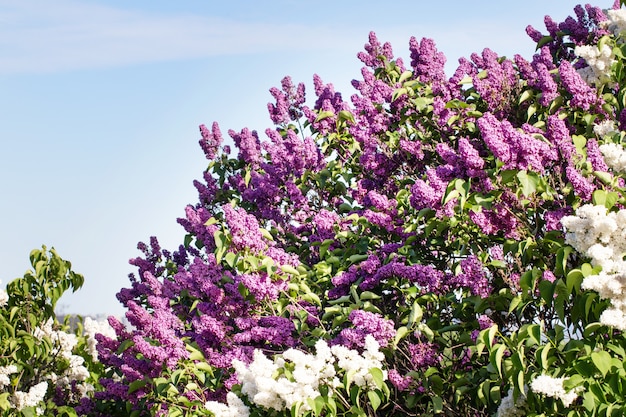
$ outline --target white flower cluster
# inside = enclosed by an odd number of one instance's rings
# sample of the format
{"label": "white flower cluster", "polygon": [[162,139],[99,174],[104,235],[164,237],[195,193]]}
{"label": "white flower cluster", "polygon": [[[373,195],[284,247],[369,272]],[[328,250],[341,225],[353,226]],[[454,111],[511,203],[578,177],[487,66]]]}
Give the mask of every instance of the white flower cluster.
{"label": "white flower cluster", "polygon": [[[43,401],[48,388],[48,384],[45,380],[31,387],[27,393],[20,391],[15,392],[11,400],[13,407],[20,411],[27,407],[35,407]],[[40,408],[36,408],[37,415],[41,415],[43,412]]]}
{"label": "white flower cluster", "polygon": [[533,380],[530,387],[533,392],[555,398],[560,399],[565,407],[569,407],[578,396],[579,389],[574,389],[566,392],[563,386],[563,383],[566,378],[562,377],[556,378],[546,375],[540,375]]}
{"label": "white flower cluster", "polygon": [[9,376],[18,372],[18,368],[14,365],[9,365],[7,366],[0,366],[0,389],[2,389],[6,386],[10,385],[11,382]]}
{"label": "white flower cluster", "polygon": [[588,85],[598,85],[610,80],[610,73],[611,67],[614,62],[612,48],[605,44],[600,50],[597,46],[591,45],[581,45],[575,47],[574,53],[585,60],[588,66],[578,70],[578,72]]}
{"label": "white flower cluster", "polygon": [[585,277],[581,286],[584,289],[597,291],[601,298],[611,300],[611,307],[603,312],[600,318],[600,323],[626,331],[626,261],[622,258],[626,252],[626,210],[622,209],[617,212],[607,212],[606,207],[587,204],[580,207],[576,212],[576,216],[565,216],[561,221],[567,232],[565,241],[572,246],[579,252],[591,258],[592,265],[601,267],[602,271],[598,274]]}
{"label": "white flower cluster", "polygon": [[114,329],[109,325],[107,321],[96,321],[89,317],[86,317],[84,323],[84,333],[87,339],[87,349],[94,361],[98,360],[97,343],[96,334],[101,334],[111,339],[116,339],[116,334]]}
{"label": "white flower cluster", "polygon": [[69,366],[60,376],[52,372],[45,377],[52,383],[61,387],[68,387],[74,382],[79,382],[77,389],[84,395],[93,390],[93,386],[84,382],[90,375],[88,370],[84,365],[84,358],[78,355],[73,354],[72,352],[78,342],[76,335],[67,333],[61,330],[53,330],[53,320],[51,317],[44,325],[35,329],[34,336],[39,338],[46,337],[50,339],[54,345],[52,355],[68,360]]}
{"label": "white flower cluster", "polygon": [[497,413],[497,417],[522,417],[526,415],[525,407],[526,403],[526,395],[521,395],[515,400],[512,387],[508,392],[506,397],[503,398],[498,408]]}
{"label": "white flower cluster", "polygon": [[607,10],[606,13],[608,20],[605,24],[610,31],[616,36],[618,36],[626,32],[626,10],[622,9],[618,9],[616,10]]}
{"label": "white flower cluster", "polygon": [[608,119],[596,124],[594,124],[593,129],[594,133],[599,137],[601,138],[609,134],[616,132],[618,132],[615,127],[615,122]]}
{"label": "white flower cluster", "polygon": [[[0,288],[0,307],[3,307],[7,305],[9,298],[7,291],[3,288]],[[1,284],[1,280],[0,282]]]}
{"label": "white flower cluster", "polygon": [[[254,351],[253,362],[248,365],[234,359],[233,365],[241,385],[241,392],[253,403],[268,409],[280,410],[290,410],[293,405],[300,404],[300,413],[312,410],[306,400],[320,396],[319,386],[327,386],[331,391],[342,385],[338,374],[346,373],[352,376],[352,381],[357,385],[363,387],[371,387],[375,386],[370,370],[374,368],[382,369],[383,353],[379,351],[379,344],[373,337],[367,336],[365,342],[365,350],[363,354],[340,345],[330,346],[323,340],[318,341],[315,346],[316,352],[314,356],[295,349],[289,349],[271,360],[259,350]],[[227,405],[210,401],[204,406],[218,416],[249,415],[247,414],[235,414],[235,410],[241,410],[245,405],[231,398]],[[386,371],[382,371],[384,380],[388,377]]]}
{"label": "white flower cluster", "polygon": [[211,412],[217,417],[248,417],[250,414],[249,409],[235,393],[229,392],[227,395],[227,405],[216,401],[210,401],[205,404],[205,408]]}
{"label": "white flower cluster", "polygon": [[599,148],[604,157],[604,159],[607,165],[616,172],[621,173],[626,172],[626,151],[623,146],[613,143],[607,143],[600,146]]}

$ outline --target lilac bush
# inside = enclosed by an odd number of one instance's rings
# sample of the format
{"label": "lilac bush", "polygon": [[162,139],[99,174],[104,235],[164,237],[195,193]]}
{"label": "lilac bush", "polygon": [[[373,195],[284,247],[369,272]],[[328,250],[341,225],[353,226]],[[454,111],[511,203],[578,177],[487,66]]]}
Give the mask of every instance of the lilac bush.
{"label": "lilac bush", "polygon": [[[365,65],[349,99],[314,75],[314,99],[307,105],[304,85],[285,76],[267,108],[274,127],[262,134],[246,129],[228,131],[235,148],[226,145],[218,124],[200,127],[200,145],[209,162],[202,179],[194,182],[200,197],[178,221],[187,233],[184,243],[173,252],[161,248],[156,238],[138,246],[143,254],[131,262],[139,271],[118,295],[131,328],[111,319],[117,338],[99,337],[98,356],[108,370],[90,407],[93,415],[119,415],[121,403],[131,415],[343,415],[347,416],[386,415],[508,416],[519,415],[622,415],[626,406],[623,387],[626,342],[612,312],[623,314],[621,299],[597,281],[603,271],[619,283],[621,269],[605,271],[607,258],[620,265],[622,253],[601,257],[571,235],[592,233],[595,223],[571,229],[582,207],[595,206],[612,213],[624,206],[623,136],[626,101],[624,69],[626,14],[617,1],[610,10],[581,5],[562,24],[546,18],[547,35],[532,27],[526,31],[537,44],[537,53],[529,60],[517,55],[509,59],[489,49],[462,59],[450,78],[444,72],[445,58],[431,39],[409,40],[409,66],[372,32],[359,58]],[[313,381],[304,363],[319,360],[329,379]],[[377,361],[361,367],[340,362],[348,358],[362,364],[368,354]],[[352,378],[364,369],[370,384],[359,384]],[[612,239],[622,239],[622,224],[617,222]],[[292,387],[289,396],[279,388]]]}

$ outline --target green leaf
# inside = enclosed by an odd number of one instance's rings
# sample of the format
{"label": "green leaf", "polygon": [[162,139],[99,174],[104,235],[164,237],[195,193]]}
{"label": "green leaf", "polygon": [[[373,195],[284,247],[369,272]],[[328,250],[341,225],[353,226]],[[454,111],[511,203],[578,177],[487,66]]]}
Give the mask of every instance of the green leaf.
{"label": "green leaf", "polygon": [[379,368],[371,368],[369,371],[372,377],[374,383],[378,389],[382,389],[384,384],[384,380],[383,373]]}
{"label": "green leaf", "polygon": [[532,194],[536,192],[539,181],[539,177],[536,173],[524,170],[518,172],[517,177],[521,186],[522,192],[525,197],[529,197]]}
{"label": "green leaf", "polygon": [[507,348],[506,345],[502,344],[497,347],[497,348],[494,353],[491,354],[492,364],[497,368],[499,376],[503,376],[502,371],[502,360],[505,352]]}
{"label": "green leaf", "polygon": [[534,343],[535,344],[540,345],[541,343],[541,328],[539,324],[532,324],[528,326],[528,333],[531,339]]}
{"label": "green leaf", "polygon": [[218,230],[214,232],[214,238],[216,246],[215,257],[218,264],[221,262],[223,256],[226,252],[228,248],[227,243],[227,238],[223,231]]}
{"label": "green leaf", "polygon": [[130,383],[128,391],[128,394],[130,394],[146,386],[148,381],[143,379],[141,380],[137,380]]}
{"label": "green leaf", "polygon": [[376,391],[368,391],[367,394],[371,406],[374,411],[376,411],[379,407],[381,405],[382,401],[379,395]]}
{"label": "green leaf", "polygon": [[401,326],[401,327],[397,329],[396,334],[394,340],[394,346],[397,346],[398,344],[409,332],[408,328],[405,326]]}
{"label": "green leaf", "polygon": [[550,36],[543,36],[537,43],[536,51],[540,49],[547,44],[553,41],[554,39]]}
{"label": "green leaf", "polygon": [[611,368],[611,356],[608,352],[604,351],[591,352],[591,357],[592,361],[595,366],[601,373],[604,378]]}
{"label": "green leaf", "polygon": [[604,325],[598,322],[593,322],[595,323],[589,323],[585,328],[583,334],[584,337],[588,337],[592,335],[595,331],[604,326]]}
{"label": "green leaf", "polygon": [[443,409],[443,402],[442,398],[438,396],[434,396],[432,400],[433,408],[433,412],[436,414],[438,414],[442,413]]}
{"label": "green leaf", "polygon": [[321,415],[325,405],[325,401],[323,397],[322,396],[318,396],[313,400],[309,398],[308,401],[309,401],[309,405],[314,411],[315,415],[319,416]]}

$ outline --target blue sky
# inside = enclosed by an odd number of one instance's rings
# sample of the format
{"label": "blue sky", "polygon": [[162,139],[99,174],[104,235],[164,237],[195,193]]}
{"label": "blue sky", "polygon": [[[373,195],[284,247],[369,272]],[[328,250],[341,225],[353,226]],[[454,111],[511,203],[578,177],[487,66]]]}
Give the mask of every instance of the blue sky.
{"label": "blue sky", "polygon": [[[502,55],[531,56],[535,47],[524,31],[528,23],[543,31],[543,17],[547,14],[561,22],[578,2],[533,0],[509,2],[451,0],[435,2],[398,0],[388,4],[366,0],[353,1],[301,0],[208,2],[204,1],[40,0],[0,0],[0,240],[0,278],[3,286],[29,268],[28,255],[32,248],[51,245],[86,278],[84,287],[76,294],[64,296],[60,303],[63,312],[85,314],[124,314],[114,294],[128,283],[129,259],[138,255],[136,243],[157,235],[164,248],[175,249],[185,235],[175,219],[183,215],[185,205],[197,201],[192,181],[200,177],[207,164],[198,145],[198,125],[218,121],[223,131],[247,127],[263,132],[270,124],[265,105],[272,99],[268,91],[287,74],[311,87],[314,72],[349,97],[352,93],[351,80],[359,77],[360,64],[356,57],[372,29],[409,63],[408,44],[410,36],[433,38],[448,59],[449,74],[459,58],[489,47]],[[609,8],[611,0],[596,5]]]}

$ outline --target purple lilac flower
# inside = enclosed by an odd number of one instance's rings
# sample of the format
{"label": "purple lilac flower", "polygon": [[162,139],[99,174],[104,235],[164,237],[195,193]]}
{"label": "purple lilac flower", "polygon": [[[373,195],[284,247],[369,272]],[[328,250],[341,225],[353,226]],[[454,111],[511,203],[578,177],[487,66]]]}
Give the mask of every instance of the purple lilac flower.
{"label": "purple lilac flower", "polygon": [[435,209],[440,207],[442,195],[438,193],[431,186],[421,179],[417,179],[411,189],[411,196],[410,198],[411,206],[418,210],[425,208],[431,208]]}
{"label": "purple lilac flower", "polygon": [[543,280],[549,281],[549,282],[553,283],[556,279],[556,277],[553,272],[549,270],[545,270],[542,275]]}
{"label": "purple lilac flower", "polygon": [[504,205],[498,204],[492,209],[483,209],[477,212],[473,211],[470,211],[469,216],[473,223],[480,227],[482,232],[487,235],[494,235],[503,232],[505,237],[510,238],[518,238],[518,232],[519,222],[517,219]]}
{"label": "purple lilac flower", "polygon": [[368,209],[363,212],[363,216],[368,222],[374,226],[378,227],[392,233],[395,229],[394,221],[393,217],[386,213],[376,212]]}
{"label": "purple lilac flower", "polygon": [[252,273],[254,274],[245,274],[237,276],[235,282],[240,283],[249,290],[256,300],[276,300],[280,292],[286,290],[288,286],[288,282],[281,279],[273,280],[265,274]]}
{"label": "purple lilac flower", "polygon": [[369,42],[364,45],[365,52],[359,52],[357,56],[365,65],[371,68],[377,68],[381,66],[380,58],[381,56],[385,58],[389,61],[393,59],[393,52],[390,43],[386,42],[382,45],[379,41],[374,31],[369,33]]}
{"label": "purple lilac flower", "polygon": [[366,335],[370,335],[383,347],[387,346],[394,338],[396,334],[393,321],[385,318],[379,314],[360,310],[352,310],[349,315],[349,319],[352,323],[354,328],[343,329],[333,343],[340,344],[350,348],[364,348]]}
{"label": "purple lilac flower", "polygon": [[590,6],[588,3],[583,9],[583,5],[577,5],[574,10],[577,18],[576,20],[572,17],[567,17],[565,21],[559,24],[559,29],[568,34],[569,37],[575,44],[580,45],[589,42],[596,43],[601,36],[609,34],[607,30],[600,25],[600,23],[608,20],[606,16],[600,8]]}
{"label": "purple lilac flower", "polygon": [[478,318],[479,329],[482,330],[486,329],[491,328],[494,323],[494,321],[488,316],[484,314],[481,314]]}
{"label": "purple lilac flower", "polygon": [[390,369],[388,372],[388,378],[392,385],[399,391],[406,391],[410,386],[413,380],[412,376],[407,375],[403,376],[395,369]]}
{"label": "purple lilac flower", "polygon": [[251,131],[247,128],[243,128],[239,134],[233,130],[229,130],[229,134],[234,141],[235,144],[239,150],[238,158],[243,161],[256,167],[261,162],[261,147],[258,135],[256,131]]}
{"label": "purple lilac flower", "polygon": [[608,167],[605,162],[604,157],[600,151],[598,143],[595,139],[592,138],[587,140],[586,147],[587,159],[591,164],[594,171],[608,172]]}
{"label": "purple lilac flower", "polygon": [[624,109],[620,112],[619,119],[619,129],[623,131],[626,130],[626,109]]}
{"label": "purple lilac flower", "polygon": [[272,121],[277,125],[286,124],[293,120],[297,120],[302,114],[301,108],[305,101],[305,87],[303,83],[299,83],[296,89],[290,77],[284,77],[281,82],[282,91],[275,87],[271,88],[270,92],[276,101],[276,104],[268,103],[268,110]]}
{"label": "purple lilac flower", "polygon": [[543,37],[543,35],[541,32],[534,28],[530,25],[529,24],[526,28],[526,32],[531,39],[535,42],[539,42]]}
{"label": "purple lilac flower", "polygon": [[370,290],[376,287],[382,281],[389,278],[394,277],[407,280],[417,286],[423,293],[430,292],[438,293],[442,291],[445,274],[435,268],[431,265],[422,265],[418,264],[412,265],[406,265],[401,262],[391,262],[378,268],[375,273],[366,275],[359,287],[362,290]]}
{"label": "purple lilac flower", "polygon": [[459,155],[463,164],[466,168],[467,174],[470,176],[478,176],[484,166],[484,160],[481,158],[479,153],[467,138],[459,138],[458,149]]}
{"label": "purple lilac flower", "polygon": [[[317,98],[313,110],[306,106],[302,106],[302,111],[314,129],[322,135],[329,133],[336,127],[337,115],[341,110],[349,110],[349,104],[343,101],[341,93],[335,92],[333,84],[324,84],[320,76],[314,73],[313,79],[314,89]],[[318,114],[323,111],[332,113],[333,115],[318,121]]]}
{"label": "purple lilac flower", "polygon": [[418,369],[425,369],[432,366],[436,366],[440,362],[441,356],[438,351],[438,347],[436,344],[427,342],[423,343],[422,342],[415,344],[409,344],[408,349],[411,356],[411,363]]}
{"label": "purple lilac flower", "polygon": [[593,106],[601,105],[601,99],[598,98],[595,90],[584,81],[574,67],[567,61],[562,61],[559,67],[559,73],[562,82],[565,88],[572,96],[570,103],[572,107],[578,107],[583,110],[588,110]]}
{"label": "purple lilac flower", "polygon": [[250,248],[253,252],[258,253],[264,250],[267,246],[262,234],[256,217],[247,213],[243,208],[234,208],[229,204],[225,204],[222,208],[231,233],[233,247],[237,250],[241,250],[245,248]]}
{"label": "purple lilac flower", "polygon": [[487,71],[487,77],[483,77],[473,76],[473,84],[476,90],[487,104],[489,111],[501,116],[508,112],[508,103],[510,102],[511,96],[515,91],[518,81],[517,74],[511,60],[506,59],[500,62],[498,54],[487,48],[483,50],[482,55],[472,54],[471,58],[477,67],[482,68]]}
{"label": "purple lilac flower", "polygon": [[362,261],[359,265],[360,270],[367,274],[373,274],[377,271],[381,264],[380,260],[377,255],[371,254],[366,260]]}
{"label": "purple lilac flower", "polygon": [[237,343],[244,343],[261,342],[265,344],[280,346],[288,346],[293,347],[295,344],[295,340],[292,335],[295,329],[293,322],[288,318],[276,316],[263,316],[253,323],[245,325],[241,320],[238,324],[242,327],[242,332],[238,333],[233,336],[233,341]]}
{"label": "purple lilac flower", "polygon": [[437,123],[439,127],[445,131],[449,128],[448,122],[450,118],[454,115],[454,111],[446,106],[448,102],[443,98],[439,96],[435,96],[433,102],[433,120]]}
{"label": "purple lilac flower", "polygon": [[409,47],[411,55],[411,65],[414,69],[414,77],[425,83],[432,83],[435,96],[445,92],[445,71],[444,69],[446,61],[445,55],[441,52],[437,50],[435,43],[432,39],[427,38],[423,38],[418,42],[415,37],[411,37],[409,43]]}
{"label": "purple lilac flower", "polygon": [[[569,17],[563,22],[557,23],[549,16],[545,17],[544,21],[548,34],[552,39],[544,46],[549,49],[551,55],[558,61],[572,61],[575,57],[571,45],[596,44],[600,38],[608,33],[606,28],[601,24],[607,19],[601,9],[587,4],[584,9],[579,5],[575,9],[576,19]],[[530,26],[526,30],[527,34],[536,42],[540,41],[544,35]]]}
{"label": "purple lilac flower", "polygon": [[458,87],[460,82],[467,76],[471,77],[473,78],[478,72],[474,64],[470,61],[463,57],[459,59],[459,65],[455,71],[453,75],[449,80],[448,84],[451,86],[450,91],[452,98],[456,98],[458,99],[462,98],[462,89]]}
{"label": "purple lilac flower", "polygon": [[270,157],[271,163],[261,164],[261,168],[274,180],[285,179],[290,176],[300,177],[305,170],[318,171],[322,166],[324,161],[319,149],[313,140],[309,137],[302,139],[292,130],[288,130],[285,137],[275,130],[267,129],[266,133],[272,142],[264,142],[263,147],[267,152]]}
{"label": "purple lilac flower", "polygon": [[399,146],[402,151],[406,152],[419,160],[424,159],[424,154],[422,148],[421,142],[417,141],[411,141],[404,139],[400,139]]}
{"label": "purple lilac flower", "polygon": [[367,194],[363,200],[363,205],[370,206],[381,212],[392,212],[397,205],[397,201],[392,199],[391,201],[387,196],[381,194],[374,190],[370,190]]}
{"label": "purple lilac flower", "polygon": [[205,182],[204,184],[197,180],[192,181],[194,186],[198,192],[199,199],[201,204],[206,207],[210,205],[213,201],[218,190],[217,182],[215,178],[207,170],[203,175]]}
{"label": "purple lilac flower", "polygon": [[212,123],[212,129],[213,130],[209,131],[204,124],[200,125],[201,139],[199,143],[205,155],[208,160],[213,160],[215,157],[220,146],[223,141],[223,138],[217,122]]}
{"label": "purple lilac flower", "polygon": [[583,199],[583,200],[588,201],[590,200],[593,192],[596,188],[594,184],[588,179],[581,174],[576,168],[572,166],[568,166],[566,169],[566,174],[567,178],[572,184],[574,188],[575,193]]}
{"label": "purple lilac flower", "polygon": [[559,231],[564,230],[561,223],[561,219],[565,216],[571,214],[572,210],[568,207],[562,208],[556,210],[546,211],[544,215],[545,225],[545,231],[553,231],[557,230]]}
{"label": "purple lilac flower", "polygon": [[554,115],[550,115],[547,120],[546,133],[546,137],[552,142],[563,158],[567,161],[571,161],[573,156],[576,154],[576,150],[568,128],[565,121]]}
{"label": "purple lilac flower", "polygon": [[454,277],[452,281],[454,286],[468,288],[472,294],[484,298],[491,294],[492,289],[482,263],[476,256],[472,255],[461,261],[461,265],[462,273]]}
{"label": "purple lilac flower", "polygon": [[549,144],[513,127],[507,120],[499,121],[495,116],[490,113],[485,113],[478,121],[478,125],[485,143],[495,156],[503,162],[505,169],[531,169],[537,172],[543,172],[549,163],[557,159],[557,152],[555,148]]}
{"label": "purple lilac flower", "polygon": [[558,97],[558,87],[553,77],[553,76],[545,65],[539,62],[536,66],[537,77],[535,85],[541,92],[541,96],[538,102],[543,106],[549,106],[554,99]]}

